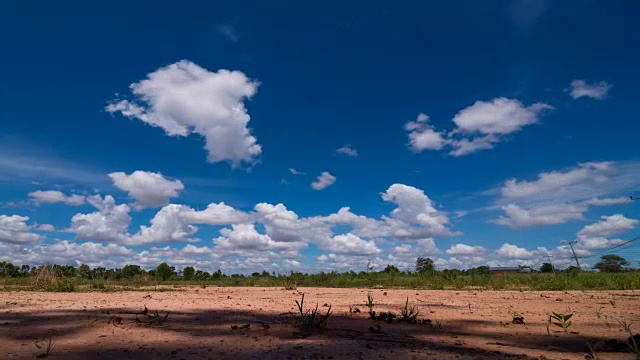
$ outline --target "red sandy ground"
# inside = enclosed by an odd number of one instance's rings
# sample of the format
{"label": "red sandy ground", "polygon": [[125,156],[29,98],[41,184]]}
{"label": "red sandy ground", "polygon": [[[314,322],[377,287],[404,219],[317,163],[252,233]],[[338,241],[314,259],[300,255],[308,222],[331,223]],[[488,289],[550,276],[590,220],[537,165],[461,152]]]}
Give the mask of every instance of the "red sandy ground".
{"label": "red sandy ground", "polygon": [[[624,317],[631,322],[640,318],[640,291],[532,292],[504,291],[425,291],[421,290],[304,288],[285,290],[281,288],[251,288],[186,287],[170,292],[147,291],[68,293],[0,292],[0,359],[29,359],[42,352],[35,345],[36,339],[43,346],[50,337],[55,343],[49,359],[159,359],[396,359],[584,359],[588,351],[586,340],[600,348],[604,339],[627,339],[616,319]],[[329,320],[327,331],[305,337],[292,325],[289,313],[297,310],[294,300],[298,299],[305,292],[305,309],[319,303],[321,311],[326,311],[324,304],[332,305],[333,315]],[[389,324],[368,319],[366,301],[368,291],[373,293],[376,311],[392,311],[398,315],[407,296],[418,308],[422,319],[442,320],[442,328],[400,323]],[[551,311],[574,314],[571,330],[576,333],[566,333],[554,326],[548,336],[546,324]],[[170,313],[165,323],[153,326],[136,325],[134,313],[142,311],[146,305],[151,312]],[[632,354],[597,351],[601,359],[633,359]],[[525,325],[511,323],[514,312],[524,315]],[[361,310],[361,314],[348,314],[350,303]],[[250,329],[233,330],[230,326],[250,324]],[[371,333],[369,327],[381,325],[381,333]],[[119,325],[109,321],[115,317],[121,319]],[[640,321],[634,329],[640,331]]]}

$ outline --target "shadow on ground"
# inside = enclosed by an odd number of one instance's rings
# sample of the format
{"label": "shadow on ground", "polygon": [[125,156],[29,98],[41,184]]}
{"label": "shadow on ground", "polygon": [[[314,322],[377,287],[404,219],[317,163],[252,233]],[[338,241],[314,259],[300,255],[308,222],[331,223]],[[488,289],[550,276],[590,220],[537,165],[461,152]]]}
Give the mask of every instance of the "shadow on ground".
{"label": "shadow on ground", "polygon": [[124,358],[147,359],[168,358],[185,359],[220,358],[239,359],[255,358],[270,359],[316,359],[379,358],[411,359],[431,358],[435,359],[458,358],[493,359],[508,358],[537,359],[550,352],[561,358],[566,354],[588,353],[587,341],[594,344],[602,339],[573,334],[531,335],[521,336],[519,326],[546,326],[541,324],[495,326],[495,322],[473,320],[443,321],[442,327],[401,323],[390,324],[371,320],[364,314],[331,316],[326,331],[318,333],[305,333],[293,325],[290,314],[234,310],[203,310],[184,312],[170,312],[166,320],[148,326],[148,315],[138,314],[142,308],[112,308],[96,310],[47,310],[35,313],[13,312],[0,312],[0,358],[32,358],[43,351],[34,345],[36,340],[52,339],[55,344],[48,358],[71,359],[119,359]]}

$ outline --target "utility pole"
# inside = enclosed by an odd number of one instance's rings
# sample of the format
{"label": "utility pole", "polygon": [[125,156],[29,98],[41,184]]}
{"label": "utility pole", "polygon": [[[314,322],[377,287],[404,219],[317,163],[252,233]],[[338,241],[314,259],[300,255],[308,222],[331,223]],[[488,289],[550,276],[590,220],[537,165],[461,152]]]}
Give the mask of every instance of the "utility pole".
{"label": "utility pole", "polygon": [[580,270],[582,270],[577,256],[574,249],[573,244],[575,242],[569,241],[568,242],[568,243],[571,249],[576,262],[577,266]]}
{"label": "utility pole", "polygon": [[551,254],[547,254],[548,259],[550,264],[552,268],[552,271],[555,275],[555,269],[552,262],[551,258],[552,256]]}

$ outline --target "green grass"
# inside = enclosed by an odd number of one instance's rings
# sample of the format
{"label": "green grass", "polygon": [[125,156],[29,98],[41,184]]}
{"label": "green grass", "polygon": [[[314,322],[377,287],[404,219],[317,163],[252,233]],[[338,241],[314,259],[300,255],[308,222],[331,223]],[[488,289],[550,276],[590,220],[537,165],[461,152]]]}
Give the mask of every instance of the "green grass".
{"label": "green grass", "polygon": [[484,290],[562,291],[569,290],[640,290],[640,272],[614,273],[596,273],[588,272],[572,274],[541,274],[457,275],[438,273],[422,274],[393,274],[381,273],[341,273],[299,274],[257,277],[226,277],[214,279],[185,281],[181,280],[158,281],[148,277],[135,278],[130,280],[93,280],[74,278],[65,278],[54,275],[48,276],[0,279],[0,287],[6,291],[19,289],[24,290],[55,291],[65,292],[76,291],[117,291],[121,290],[166,291],[180,291],[182,286],[211,286],[232,287],[237,286],[260,287],[277,287],[291,289],[298,287],[368,288],[379,286],[390,288],[402,288],[440,290],[448,289],[453,290],[473,289]]}

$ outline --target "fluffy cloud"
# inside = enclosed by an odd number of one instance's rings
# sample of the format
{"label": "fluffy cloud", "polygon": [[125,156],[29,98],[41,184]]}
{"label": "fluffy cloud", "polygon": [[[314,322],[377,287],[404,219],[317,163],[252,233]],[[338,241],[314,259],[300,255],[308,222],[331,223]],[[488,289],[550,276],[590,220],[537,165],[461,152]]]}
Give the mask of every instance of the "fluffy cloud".
{"label": "fluffy cloud", "polygon": [[636,182],[635,178],[640,175],[640,164],[632,162],[589,162],[579,164],[575,167],[559,171],[544,172],[538,175],[536,180],[526,180],[508,179],[495,191],[499,196],[496,204],[506,213],[491,222],[516,228],[523,228],[531,226],[559,224],[571,221],[584,219],[584,213],[594,206],[607,206],[627,202],[626,196],[616,196],[633,188]]}
{"label": "fluffy cloud", "polygon": [[554,171],[542,173],[538,175],[538,179],[534,181],[519,181],[513,178],[506,180],[500,189],[500,193],[504,199],[511,200],[517,200],[526,198],[547,199],[552,199],[562,195],[574,194],[578,196],[582,193],[588,193],[592,190],[587,184],[606,181],[605,175],[612,171],[613,162],[590,162],[581,164],[566,171]]}
{"label": "fluffy cloud", "polygon": [[587,210],[586,206],[567,204],[553,204],[536,207],[526,211],[519,206],[512,204],[501,207],[505,214],[500,216],[496,220],[492,220],[494,223],[507,226],[514,228],[523,228],[541,225],[550,225],[561,224],[570,221],[584,219],[583,212]]}
{"label": "fluffy cloud", "polygon": [[249,79],[245,74],[239,71],[220,70],[216,72],[211,72],[189,61],[183,60],[159,69],[147,75],[146,79],[129,85],[135,100],[118,100],[109,104],[105,109],[111,113],[120,113],[124,116],[137,119],[155,127],[160,127],[170,136],[187,136],[195,132],[204,137],[206,142],[205,148],[208,152],[208,161],[213,162],[229,161],[235,168],[244,163],[251,165],[256,163],[261,152],[261,148],[248,125],[250,118],[244,105],[244,100],[249,99],[257,93],[258,83]]}
{"label": "fluffy cloud", "polygon": [[29,197],[39,204],[46,203],[62,203],[75,206],[85,204],[85,197],[80,195],[73,194],[68,196],[60,191],[54,190],[48,190],[44,191],[38,190],[28,194]]}
{"label": "fluffy cloud", "polygon": [[316,182],[311,183],[311,187],[315,190],[322,190],[334,184],[335,183],[337,178],[329,173],[329,172],[326,171],[321,173],[317,178]]}
{"label": "fluffy cloud", "polygon": [[367,241],[351,233],[348,233],[335,236],[320,244],[322,249],[333,253],[353,255],[375,255],[380,253],[381,251],[376,245],[373,240]]}
{"label": "fluffy cloud", "polygon": [[587,97],[599,100],[603,100],[607,95],[608,91],[611,89],[611,85],[604,81],[596,82],[598,83],[589,84],[584,80],[573,80],[571,83],[570,94],[573,99],[577,99],[583,97]]}
{"label": "fluffy cloud", "polygon": [[43,238],[39,235],[31,232],[30,226],[25,223],[31,218],[26,216],[12,215],[0,215],[0,242],[3,242],[13,244],[19,244],[37,242]]}
{"label": "fluffy cloud", "polygon": [[524,127],[538,122],[540,113],[544,110],[549,110],[554,108],[544,103],[536,103],[527,107],[518,100],[503,98],[496,98],[489,102],[477,101],[472,105],[458,112],[452,120],[457,126],[457,131],[464,133],[473,133],[501,135],[511,134],[520,130]]}
{"label": "fluffy cloud", "polygon": [[495,252],[502,257],[509,259],[519,259],[528,260],[536,258],[538,256],[535,252],[529,251],[524,248],[521,248],[515,245],[509,244],[510,243],[505,243]]}
{"label": "fluffy cloud", "polygon": [[99,211],[87,214],[77,214],[72,217],[72,223],[68,230],[75,233],[77,239],[87,240],[101,242],[110,242],[125,243],[129,240],[128,229],[131,219],[129,206],[124,204],[116,205],[114,198],[108,195],[103,198],[98,195],[87,197],[87,201]]}
{"label": "fluffy cloud", "polygon": [[197,232],[198,228],[185,221],[183,216],[184,210],[188,211],[183,205],[169,204],[161,209],[151,220],[151,227],[141,226],[139,232],[133,236],[129,242],[137,245],[156,242],[160,242],[164,243],[171,242],[183,242],[181,241],[194,242],[198,240],[189,238]]}
{"label": "fluffy cloud", "polygon": [[583,227],[577,234],[576,243],[576,247],[588,250],[595,250],[604,249],[624,242],[623,240],[615,239],[609,239],[611,236],[624,233],[633,229],[638,225],[639,221],[635,219],[628,218],[621,214],[617,214],[609,216],[602,216],[600,221]]}
{"label": "fluffy cloud", "polygon": [[449,250],[446,250],[446,254],[453,257],[465,257],[482,256],[487,252],[485,248],[481,246],[472,246],[464,244],[459,243],[450,246]]}
{"label": "fluffy cloud", "polygon": [[432,125],[428,123],[429,118],[425,113],[420,113],[415,121],[406,123],[404,127],[407,132],[408,130],[409,144],[413,152],[420,152],[424,150],[441,150],[448,142],[445,138],[444,134],[436,131]]}
{"label": "fluffy cloud", "polygon": [[41,224],[37,226],[37,230],[47,232],[51,232],[55,231],[55,227],[53,225],[49,224]]}
{"label": "fluffy cloud", "polygon": [[336,153],[348,156],[349,157],[356,157],[359,155],[357,150],[350,145],[346,145],[336,150]]}
{"label": "fluffy cloud", "polygon": [[162,174],[137,170],[128,175],[123,172],[116,172],[108,174],[117,188],[127,192],[130,197],[137,200],[133,207],[139,209],[160,206],[166,204],[170,198],[177,197],[184,188],[183,183],[179,180],[168,180]]}
{"label": "fluffy cloud", "polygon": [[302,242],[293,242],[275,241],[268,235],[259,233],[253,224],[233,224],[231,229],[225,228],[220,231],[222,236],[215,239],[216,249],[226,251],[237,251],[239,250],[252,251],[283,250],[288,251],[295,251],[307,246]]}
{"label": "fluffy cloud", "polygon": [[634,229],[637,225],[639,221],[635,219],[628,218],[621,214],[616,214],[614,215],[601,217],[602,221],[583,227],[578,233],[578,237],[607,237]]}
{"label": "fluffy cloud", "polygon": [[64,240],[52,244],[44,245],[36,245],[32,247],[16,246],[12,246],[4,248],[0,247],[1,252],[0,261],[9,261],[15,263],[36,265],[47,264],[65,264],[77,266],[81,264],[86,264],[92,267],[104,266],[105,267],[122,267],[126,259],[130,259],[134,254],[132,250],[119,245],[112,244],[104,245],[90,242],[80,243],[75,243]]}
{"label": "fluffy cloud", "polygon": [[288,169],[291,174],[296,175],[305,175],[305,173],[298,170],[294,168],[290,168]]}
{"label": "fluffy cloud", "polygon": [[429,117],[421,112],[416,121],[405,123],[405,130],[408,131],[409,143],[413,151],[418,152],[425,150],[439,150],[448,145],[451,149],[449,154],[453,156],[460,156],[492,148],[498,143],[502,141],[504,136],[515,133],[527,126],[538,122],[541,115],[544,111],[554,109],[549,104],[537,103],[527,106],[515,99],[497,98],[490,101],[478,101],[457,113],[452,120],[456,127],[451,132],[438,131],[428,123]]}

